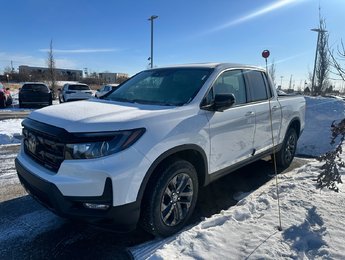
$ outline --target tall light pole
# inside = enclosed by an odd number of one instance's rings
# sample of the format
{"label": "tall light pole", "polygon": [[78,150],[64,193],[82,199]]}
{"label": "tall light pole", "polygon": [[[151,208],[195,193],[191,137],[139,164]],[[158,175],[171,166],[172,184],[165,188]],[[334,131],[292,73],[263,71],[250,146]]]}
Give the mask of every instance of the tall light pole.
{"label": "tall light pole", "polygon": [[150,58],[151,68],[153,68],[153,20],[159,17],[157,15],[153,15],[147,20],[151,21],[151,54]]}
{"label": "tall light pole", "polygon": [[320,34],[323,33],[327,32],[327,30],[324,30],[319,28],[315,29],[316,28],[310,30],[313,31],[318,32],[317,42],[316,47],[315,58],[314,62],[314,66],[312,78],[312,87],[311,85],[312,89],[312,93],[314,93],[315,87],[315,82],[316,66],[318,53],[320,37]]}

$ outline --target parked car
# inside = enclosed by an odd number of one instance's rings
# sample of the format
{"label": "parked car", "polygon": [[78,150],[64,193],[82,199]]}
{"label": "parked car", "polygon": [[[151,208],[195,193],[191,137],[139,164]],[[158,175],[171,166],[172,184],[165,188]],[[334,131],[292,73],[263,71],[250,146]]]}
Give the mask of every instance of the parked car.
{"label": "parked car", "polygon": [[0,108],[5,108],[7,106],[11,105],[13,100],[12,99],[11,92],[10,94],[9,88],[5,88],[3,84],[0,81]]}
{"label": "parked car", "polygon": [[27,107],[39,107],[52,105],[52,96],[51,91],[48,86],[44,83],[38,82],[27,82],[22,84],[22,86],[19,91],[18,98],[19,106],[20,108]]}
{"label": "parked car", "polygon": [[158,236],[168,236],[182,229],[192,214],[197,201],[199,189],[217,179],[241,167],[274,153],[278,167],[288,167],[294,158],[298,139],[303,131],[305,123],[305,99],[301,96],[278,96],[269,76],[264,69],[245,65],[213,63],[205,64],[185,65],[147,70],[137,74],[101,100],[91,100],[33,111],[23,122],[23,146],[16,159],[16,168],[20,181],[27,190],[46,207],[61,216],[101,224],[112,224],[118,228],[135,228],[138,223],[147,231]]}
{"label": "parked car", "polygon": [[113,90],[117,88],[118,88],[119,84],[106,84],[108,85],[103,85],[100,89],[99,88],[95,94],[95,97],[98,98],[102,97],[103,96]]}
{"label": "parked car", "polygon": [[83,100],[88,99],[92,97],[92,92],[89,86],[85,84],[79,83],[66,83],[60,91],[59,94],[59,102],[61,103],[70,101]]}

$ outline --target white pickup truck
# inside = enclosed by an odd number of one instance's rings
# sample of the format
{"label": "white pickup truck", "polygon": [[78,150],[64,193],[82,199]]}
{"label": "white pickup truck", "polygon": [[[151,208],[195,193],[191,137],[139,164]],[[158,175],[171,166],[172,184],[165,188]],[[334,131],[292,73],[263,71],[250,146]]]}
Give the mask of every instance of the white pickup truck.
{"label": "white pickup truck", "polygon": [[207,63],[203,64],[184,65],[153,69],[140,72],[101,99],[74,102],[49,107],[34,111],[23,122],[23,142],[16,160],[16,168],[21,182],[30,194],[55,213],[63,217],[107,225],[121,229],[134,228],[138,223],[149,232],[159,236],[167,236],[179,231],[186,223],[194,210],[199,188],[243,166],[275,152],[278,166],[287,167],[293,159],[298,139],[304,129],[305,101],[302,96],[278,97],[265,70],[256,67],[234,64]]}

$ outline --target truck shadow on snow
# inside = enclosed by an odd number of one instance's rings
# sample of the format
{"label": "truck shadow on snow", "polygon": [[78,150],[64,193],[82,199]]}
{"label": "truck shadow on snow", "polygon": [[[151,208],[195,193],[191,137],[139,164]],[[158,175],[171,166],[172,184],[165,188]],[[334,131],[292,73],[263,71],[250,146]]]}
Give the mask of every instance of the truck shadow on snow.
{"label": "truck shadow on snow", "polygon": [[[152,240],[152,236],[139,229],[130,233],[121,234],[102,230],[94,227],[78,224],[63,220],[44,208],[29,196],[25,196],[20,198],[0,203],[0,259],[96,259],[132,259],[131,255],[127,248]],[[218,180],[200,190],[200,195],[191,224],[196,224],[203,218],[208,217],[232,206],[237,204],[236,196],[242,198],[274,177],[274,173],[271,161],[260,160]],[[289,169],[297,167],[300,163],[296,159]]]}

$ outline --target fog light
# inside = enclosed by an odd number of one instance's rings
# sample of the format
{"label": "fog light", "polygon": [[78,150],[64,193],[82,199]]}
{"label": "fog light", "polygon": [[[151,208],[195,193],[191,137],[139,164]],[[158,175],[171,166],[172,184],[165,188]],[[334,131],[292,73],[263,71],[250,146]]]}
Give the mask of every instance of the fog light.
{"label": "fog light", "polygon": [[90,209],[105,210],[109,208],[109,205],[101,204],[85,203],[83,203],[83,206],[86,208]]}

